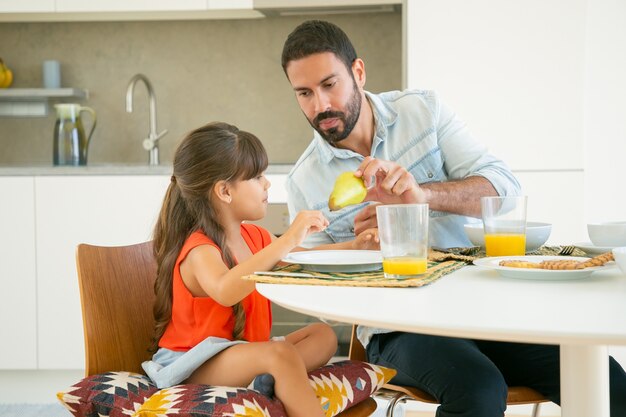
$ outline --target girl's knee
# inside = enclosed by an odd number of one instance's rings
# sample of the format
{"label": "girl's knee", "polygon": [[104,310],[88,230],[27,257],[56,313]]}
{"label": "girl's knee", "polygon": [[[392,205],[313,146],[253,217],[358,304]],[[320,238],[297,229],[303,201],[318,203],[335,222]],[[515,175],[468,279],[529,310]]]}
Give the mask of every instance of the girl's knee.
{"label": "girl's knee", "polygon": [[297,351],[293,345],[287,341],[283,341],[279,340],[280,341],[275,341],[271,342],[270,347],[269,358],[279,357],[277,358],[284,357],[290,357],[294,355],[297,355]]}
{"label": "girl's knee", "polygon": [[328,345],[332,345],[336,350],[337,342],[337,337],[335,332],[333,328],[327,324],[323,323],[316,323],[312,325],[315,326],[316,331],[321,339]]}
{"label": "girl's knee", "polygon": [[290,343],[286,341],[275,341],[270,344],[269,348],[264,357],[264,361],[268,363],[271,368],[281,367],[286,365],[291,366],[298,364],[302,362],[300,355],[295,347]]}
{"label": "girl's knee", "polygon": [[314,326],[314,335],[317,345],[319,345],[320,351],[325,352],[329,358],[333,356],[337,350],[338,342],[336,334],[332,327],[324,323],[315,323],[310,326]]}

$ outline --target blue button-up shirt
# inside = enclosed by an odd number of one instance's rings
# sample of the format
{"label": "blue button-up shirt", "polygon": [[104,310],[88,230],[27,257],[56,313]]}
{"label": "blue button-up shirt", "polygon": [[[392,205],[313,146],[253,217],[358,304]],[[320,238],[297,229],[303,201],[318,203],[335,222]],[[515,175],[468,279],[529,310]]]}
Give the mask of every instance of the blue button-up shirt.
{"label": "blue button-up shirt", "polygon": [[[488,153],[487,148],[475,140],[463,122],[458,119],[453,111],[442,103],[434,91],[393,91],[380,94],[366,93],[375,118],[375,132],[370,155],[379,159],[395,161],[412,173],[418,184],[463,179],[472,176],[481,176],[489,180],[499,195],[520,195],[520,185],[507,166],[500,160]],[[350,150],[336,148],[329,145],[318,133],[314,131],[314,139],[296,163],[287,178],[286,185],[291,221],[300,210],[321,210],[330,222],[326,231],[308,236],[304,246],[310,247],[322,244],[354,239],[354,217],[367,203],[347,207],[332,213],[328,207],[328,200],[336,178],[342,172],[355,171],[363,160],[363,156]],[[464,232],[463,224],[477,220],[464,216],[431,210],[429,225],[429,242],[432,246],[449,247],[467,246],[472,245]],[[357,336],[365,347],[373,334],[390,332],[390,330],[358,326]]]}
{"label": "blue button-up shirt", "polygon": [[[520,194],[520,185],[505,164],[500,160],[488,153],[487,148],[475,140],[463,122],[458,119],[453,111],[442,103],[435,91],[407,90],[373,94],[366,91],[366,96],[372,108],[375,120],[375,132],[370,155],[378,159],[394,161],[412,173],[418,184],[463,179],[472,176],[482,176],[489,180],[500,196]],[[367,203],[347,207],[339,211],[331,212],[328,207],[328,200],[337,176],[344,171],[355,171],[363,160],[363,156],[351,150],[336,148],[329,144],[315,131],[314,138],[292,169],[286,180],[289,212],[292,220],[300,210],[321,210],[329,221],[329,226],[324,232],[313,234],[303,244],[308,247],[354,239],[354,217]],[[430,210],[429,239],[431,245],[442,247],[468,246],[472,245],[463,231],[463,224],[477,221],[465,216]]]}

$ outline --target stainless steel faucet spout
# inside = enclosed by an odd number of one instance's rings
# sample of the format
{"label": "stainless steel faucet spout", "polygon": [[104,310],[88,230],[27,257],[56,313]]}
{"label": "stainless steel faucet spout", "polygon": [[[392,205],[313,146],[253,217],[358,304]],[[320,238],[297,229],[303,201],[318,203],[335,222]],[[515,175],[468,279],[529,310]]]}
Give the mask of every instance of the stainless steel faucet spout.
{"label": "stainless steel faucet spout", "polygon": [[136,74],[131,78],[127,87],[126,96],[126,111],[130,113],[133,111],[133,94],[135,86],[138,81],[142,81],[146,86],[149,97],[149,137],[143,140],[143,148],[149,151],[149,165],[159,165],[159,157],[158,140],[168,131],[166,130],[157,134],[156,104],[156,96],[151,83],[145,75],[141,74]]}

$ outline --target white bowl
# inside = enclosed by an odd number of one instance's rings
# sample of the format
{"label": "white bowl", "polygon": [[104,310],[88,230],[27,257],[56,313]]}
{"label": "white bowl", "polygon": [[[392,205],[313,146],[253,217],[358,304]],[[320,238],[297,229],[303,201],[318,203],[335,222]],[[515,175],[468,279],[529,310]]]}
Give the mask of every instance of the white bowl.
{"label": "white bowl", "polygon": [[[540,247],[548,240],[551,232],[551,223],[535,222],[527,222],[526,227],[526,252],[531,252],[538,249]],[[465,224],[464,227],[465,232],[472,244],[484,248],[484,231],[482,222],[479,223]]]}
{"label": "white bowl", "polygon": [[626,275],[626,246],[622,247],[618,247],[612,250],[615,260],[622,272]]}
{"label": "white bowl", "polygon": [[626,221],[619,221],[617,222],[613,222],[591,223],[587,225],[588,234],[591,241],[595,246],[608,247],[615,247],[626,246]]}

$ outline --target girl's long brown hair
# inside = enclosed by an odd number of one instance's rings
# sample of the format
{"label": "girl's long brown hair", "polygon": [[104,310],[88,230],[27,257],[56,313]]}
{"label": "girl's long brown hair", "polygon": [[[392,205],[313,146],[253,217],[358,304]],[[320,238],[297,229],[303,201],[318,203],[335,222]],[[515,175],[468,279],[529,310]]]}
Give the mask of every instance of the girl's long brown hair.
{"label": "girl's long brown hair", "polygon": [[[211,202],[213,186],[219,181],[247,180],[258,176],[267,168],[268,162],[266,151],[257,137],[226,123],[214,122],[201,127],[191,132],[182,140],[174,156],[172,180],[166,192],[158,220],[153,233],[154,251],[158,266],[155,287],[156,301],[154,306],[155,332],[152,348],[154,352],[172,316],[173,288],[172,282],[175,263],[184,243],[190,234],[197,230],[201,230],[221,248],[225,264],[231,269],[235,264],[233,255],[226,245],[224,229],[217,219],[217,214]],[[245,313],[240,302],[233,306],[235,320],[233,339],[242,339],[245,325]]]}

